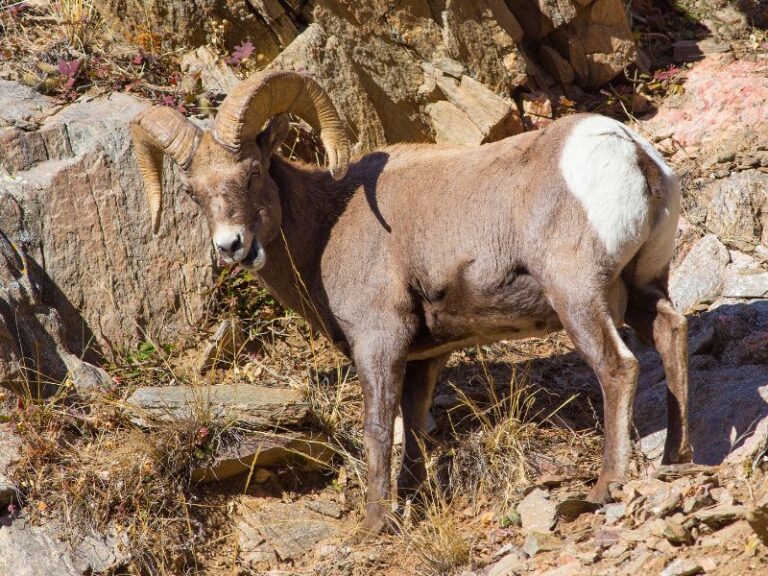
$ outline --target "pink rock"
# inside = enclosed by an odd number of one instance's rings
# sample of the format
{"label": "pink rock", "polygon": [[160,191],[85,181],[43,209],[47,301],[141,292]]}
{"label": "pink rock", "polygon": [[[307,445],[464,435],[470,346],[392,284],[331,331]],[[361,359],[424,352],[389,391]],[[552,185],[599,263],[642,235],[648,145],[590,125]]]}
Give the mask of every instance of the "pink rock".
{"label": "pink rock", "polygon": [[685,93],[683,101],[671,100],[664,104],[646,124],[647,128],[658,134],[670,134],[683,146],[699,145],[714,141],[723,141],[725,133],[763,129],[768,130],[768,63],[734,60],[729,56],[715,54],[707,56],[690,70],[684,85]]}

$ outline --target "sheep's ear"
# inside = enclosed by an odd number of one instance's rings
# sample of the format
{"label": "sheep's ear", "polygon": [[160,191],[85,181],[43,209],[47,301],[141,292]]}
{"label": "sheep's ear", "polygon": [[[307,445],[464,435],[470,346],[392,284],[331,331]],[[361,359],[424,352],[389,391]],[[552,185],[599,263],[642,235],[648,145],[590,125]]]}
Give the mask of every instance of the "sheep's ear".
{"label": "sheep's ear", "polygon": [[263,160],[269,158],[287,137],[290,128],[287,114],[281,114],[270,120],[265,129],[260,132],[257,138],[257,142],[261,150]]}

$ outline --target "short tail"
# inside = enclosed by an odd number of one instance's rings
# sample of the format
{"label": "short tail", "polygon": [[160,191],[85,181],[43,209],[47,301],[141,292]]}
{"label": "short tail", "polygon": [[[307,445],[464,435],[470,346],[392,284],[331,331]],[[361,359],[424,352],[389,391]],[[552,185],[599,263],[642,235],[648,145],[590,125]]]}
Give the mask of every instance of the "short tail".
{"label": "short tail", "polygon": [[641,246],[628,269],[629,277],[624,279],[636,286],[648,285],[667,278],[674,247],[674,243],[680,211],[681,196],[679,178],[657,150],[641,137],[628,130],[630,135],[636,143],[638,163],[645,176],[651,203],[650,220],[650,232],[647,241]]}

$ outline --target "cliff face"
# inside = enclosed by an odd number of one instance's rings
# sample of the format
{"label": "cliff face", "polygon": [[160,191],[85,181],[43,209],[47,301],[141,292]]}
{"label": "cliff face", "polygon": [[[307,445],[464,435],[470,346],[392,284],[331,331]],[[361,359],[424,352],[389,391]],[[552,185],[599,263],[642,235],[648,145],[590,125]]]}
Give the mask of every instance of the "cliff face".
{"label": "cliff face", "polygon": [[103,0],[96,3],[103,17],[127,40],[156,42],[170,48],[208,42],[228,48],[247,40],[254,44],[259,66],[307,70],[331,93],[363,151],[392,142],[435,140],[448,143],[481,143],[523,130],[520,115],[532,93],[542,92],[552,99],[562,95],[573,97],[607,82],[635,60],[637,54],[621,0],[480,0],[475,2],[422,0],[375,0],[364,2],[349,0],[321,0],[282,2],[275,0],[234,0],[207,2]]}

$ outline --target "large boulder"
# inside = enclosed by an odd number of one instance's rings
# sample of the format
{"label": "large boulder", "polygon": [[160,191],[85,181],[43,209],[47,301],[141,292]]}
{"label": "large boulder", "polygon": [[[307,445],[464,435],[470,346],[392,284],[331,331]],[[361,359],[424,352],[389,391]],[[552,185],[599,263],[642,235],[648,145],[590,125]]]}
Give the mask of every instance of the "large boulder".
{"label": "large boulder", "polygon": [[0,425],[0,510],[5,509],[9,503],[13,501],[16,497],[16,487],[9,475],[10,468],[15,464],[19,457],[22,441],[21,437],[16,434],[11,430],[9,425]]}
{"label": "large boulder", "polygon": [[724,146],[731,148],[730,152],[756,151],[764,148],[768,132],[768,82],[763,63],[746,59],[734,60],[732,54],[716,54],[707,56],[686,73],[685,93],[667,101],[648,121],[643,123],[643,129],[659,136],[668,136],[685,149],[680,152],[681,159],[697,153],[700,161],[704,161],[712,154],[724,151]]}
{"label": "large boulder", "polygon": [[56,112],[52,101],[16,83],[0,81],[0,108],[7,125],[0,132],[0,192],[0,229],[9,242],[25,252],[41,303],[56,310],[66,334],[66,348],[79,357],[88,351],[106,355],[132,346],[149,335],[162,340],[172,339],[202,318],[205,298],[204,289],[211,284],[213,262],[204,221],[197,206],[180,190],[175,170],[166,170],[163,222],[159,233],[153,237],[143,187],[133,155],[127,123],[149,104],[124,93],[75,104]]}
{"label": "large boulder", "polygon": [[263,57],[273,57],[298,34],[294,20],[296,15],[290,10],[286,11],[279,0],[96,0],[95,5],[110,29],[124,39],[147,48],[174,48],[223,41],[231,48],[236,44],[250,40],[257,42]]}
{"label": "large boulder", "polygon": [[[689,332],[692,354],[690,360],[690,414],[691,436],[695,462],[703,464],[719,464],[733,452],[739,452],[744,457],[748,456],[741,449],[744,444],[754,448],[756,442],[765,441],[768,424],[768,319],[768,302],[759,300],[754,302],[723,304],[714,310],[692,319]],[[643,367],[635,405],[635,423],[640,439],[640,447],[650,458],[659,458],[662,454],[666,432],[666,382],[657,354],[646,351],[639,354]],[[760,436],[752,441],[756,431]]]}
{"label": "large boulder", "polygon": [[682,312],[699,303],[712,301],[721,294],[723,286],[726,267],[730,260],[729,252],[715,235],[707,235],[695,243],[682,262],[673,272],[670,278],[669,287],[670,296],[675,307]]}
{"label": "large boulder", "polygon": [[709,199],[706,218],[706,226],[713,233],[732,242],[747,245],[758,243],[768,246],[768,174],[755,170],[734,173],[725,178],[713,182],[702,194],[703,199]]}
{"label": "large boulder", "polygon": [[[543,90],[553,95],[578,93],[573,86],[591,88],[608,81],[635,60],[635,47],[620,0],[540,2],[505,2],[498,0],[471,2],[448,1],[439,13],[427,0],[410,0],[393,5],[380,0],[362,3],[345,0],[315,0],[312,16],[314,22],[268,66],[311,72],[327,90],[351,128],[362,152],[392,142],[434,140],[454,144],[472,144],[499,139],[523,130],[513,97],[518,91]],[[466,110],[458,98],[474,110]]]}

